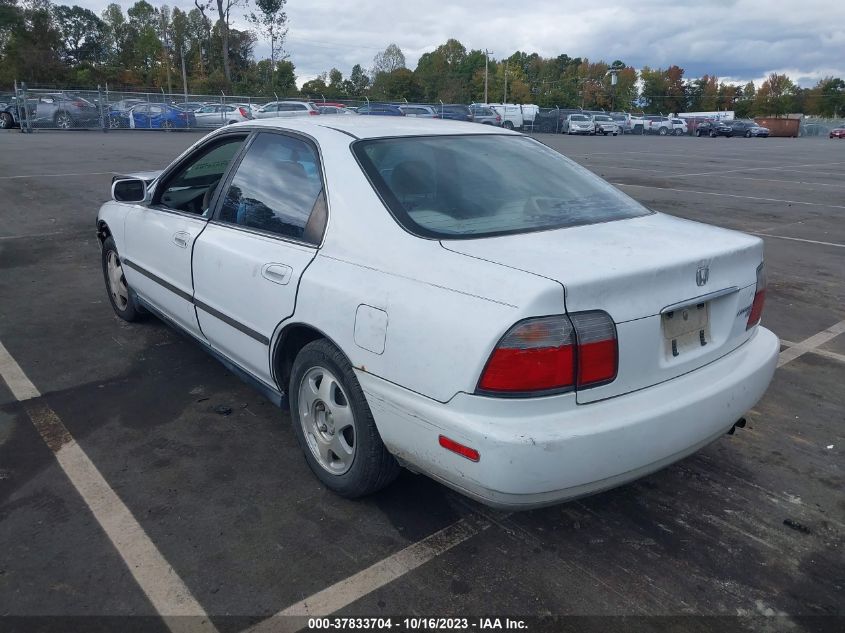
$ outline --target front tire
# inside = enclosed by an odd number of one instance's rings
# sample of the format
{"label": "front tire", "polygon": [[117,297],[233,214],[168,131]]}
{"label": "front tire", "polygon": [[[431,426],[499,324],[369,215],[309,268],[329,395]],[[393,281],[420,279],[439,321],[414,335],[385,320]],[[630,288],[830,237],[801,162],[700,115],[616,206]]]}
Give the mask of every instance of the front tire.
{"label": "front tire", "polygon": [[356,498],[371,494],[389,485],[400,473],[399,465],[383,444],[364,394],[349,361],[335,346],[324,338],[308,343],[297,355],[292,366],[289,388],[291,418],[295,434],[309,466],[317,478],[332,491],[346,498]]}
{"label": "front tire", "polygon": [[750,131],[748,131],[745,133],[745,137],[747,138],[751,138],[752,135]]}
{"label": "front tire", "polygon": [[2,112],[0,115],[0,129],[12,129],[14,122],[13,118],[11,114],[7,112]]}
{"label": "front tire", "polygon": [[127,283],[123,271],[121,260],[113,239],[110,235],[103,243],[102,252],[102,266],[108,297],[114,311],[118,317],[128,322],[139,321],[143,316],[142,311],[137,307],[133,293]]}
{"label": "front tire", "polygon": [[668,128],[665,127],[661,127],[658,132],[658,133],[660,136],[664,136],[668,135]]}
{"label": "front tire", "polygon": [[69,113],[62,111],[55,114],[54,120],[55,126],[60,129],[69,129],[73,127],[73,122],[72,118]]}
{"label": "front tire", "polygon": [[502,125],[505,129],[509,130],[513,130],[514,126],[512,122],[510,121],[505,121]]}
{"label": "front tire", "polygon": [[161,128],[169,132],[173,130],[174,128],[173,122],[169,120],[166,120],[162,123]]}

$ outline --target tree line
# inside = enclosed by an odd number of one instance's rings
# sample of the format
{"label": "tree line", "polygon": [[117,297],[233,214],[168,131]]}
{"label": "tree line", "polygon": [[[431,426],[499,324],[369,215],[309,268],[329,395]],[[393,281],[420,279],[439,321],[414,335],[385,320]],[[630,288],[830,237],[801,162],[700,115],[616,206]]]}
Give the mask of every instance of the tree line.
{"label": "tree line", "polygon": [[[366,98],[380,100],[464,103],[481,101],[527,103],[550,107],[640,111],[665,114],[684,111],[735,110],[738,116],[775,115],[797,112],[833,117],[845,115],[845,81],[837,77],[824,77],[812,88],[800,88],[787,75],[773,73],[760,85],[723,82],[714,74],[688,79],[680,66],[635,69],[621,60],[609,62],[559,54],[555,58],[519,51],[502,60],[490,57],[484,50],[468,49],[455,38],[420,56],[415,69],[409,69],[400,47],[392,43],[376,55],[369,69],[356,63],[347,78],[335,67],[297,88],[295,65],[283,51],[287,31],[286,0],[227,0],[194,0],[194,8],[189,11],[139,0],[124,13],[118,4],[109,4],[100,16],[81,6],[51,4],[49,0],[0,0],[0,86],[10,86],[15,80],[58,87],[91,87],[107,83],[112,89],[164,89],[170,93],[219,94],[299,96],[328,100]],[[255,46],[259,38],[270,43],[270,58],[255,60]],[[234,10],[243,11],[251,28],[242,30],[232,27]]]}

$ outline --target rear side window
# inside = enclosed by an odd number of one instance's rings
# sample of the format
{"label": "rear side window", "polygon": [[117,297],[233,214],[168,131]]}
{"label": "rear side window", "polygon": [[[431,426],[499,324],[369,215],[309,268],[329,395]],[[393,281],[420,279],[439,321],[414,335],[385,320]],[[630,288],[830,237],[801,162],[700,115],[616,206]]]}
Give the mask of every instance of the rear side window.
{"label": "rear side window", "polygon": [[226,194],[219,218],[221,221],[313,243],[319,243],[325,222],[325,201],[317,151],[312,145],[302,139],[271,133],[262,133],[257,136],[246,152],[234,176]]}
{"label": "rear side window", "polygon": [[396,220],[410,232],[420,236],[441,239],[470,238],[562,228],[649,215],[650,211],[587,170],[531,138],[481,134],[364,140],[353,143],[353,150],[366,174]]}

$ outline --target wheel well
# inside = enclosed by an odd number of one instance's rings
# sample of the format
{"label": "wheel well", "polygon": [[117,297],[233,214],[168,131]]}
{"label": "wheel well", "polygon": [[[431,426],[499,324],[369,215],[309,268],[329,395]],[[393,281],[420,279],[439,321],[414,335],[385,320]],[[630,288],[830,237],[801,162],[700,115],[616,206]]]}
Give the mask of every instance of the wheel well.
{"label": "wheel well", "polygon": [[109,237],[112,235],[108,226],[103,220],[97,222],[97,236],[101,244]]}
{"label": "wheel well", "polygon": [[286,327],[281,334],[274,353],[274,360],[273,364],[276,381],[282,391],[287,393],[293,362],[300,350],[306,345],[311,342],[325,337],[321,332],[305,324],[293,324]]}

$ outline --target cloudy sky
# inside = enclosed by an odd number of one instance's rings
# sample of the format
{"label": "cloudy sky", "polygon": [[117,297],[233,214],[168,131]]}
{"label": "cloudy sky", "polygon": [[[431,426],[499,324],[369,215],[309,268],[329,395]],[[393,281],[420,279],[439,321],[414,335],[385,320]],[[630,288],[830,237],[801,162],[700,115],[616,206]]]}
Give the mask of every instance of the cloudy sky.
{"label": "cloudy sky", "polygon": [[[839,0],[702,0],[697,2],[646,0],[533,0],[526,2],[491,0],[447,0],[420,2],[373,0],[288,0],[289,34],[284,48],[295,65],[299,83],[335,66],[346,76],[354,63],[370,69],[374,55],[392,41],[404,51],[408,67],[415,68],[418,57],[453,36],[468,48],[489,49],[493,57],[502,58],[519,49],[551,57],[560,53],[609,61],[620,59],[633,67],[680,65],[689,78],[712,72],[729,81],[759,81],[772,71],[785,72],[805,87],[828,75],[845,77],[845,22]],[[164,3],[190,10],[194,0],[147,0],[157,6]],[[75,0],[100,14],[108,0]],[[257,56],[269,56],[269,45],[262,42],[256,48]],[[126,9],[135,1],[117,0]]]}

